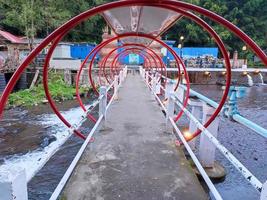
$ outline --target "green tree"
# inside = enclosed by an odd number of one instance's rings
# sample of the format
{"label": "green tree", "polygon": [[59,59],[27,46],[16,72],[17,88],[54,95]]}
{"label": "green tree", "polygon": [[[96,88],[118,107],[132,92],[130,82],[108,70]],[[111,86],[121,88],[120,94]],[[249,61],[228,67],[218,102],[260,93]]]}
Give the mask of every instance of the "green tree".
{"label": "green tree", "polygon": [[[31,41],[35,36],[44,37],[51,33],[55,28],[64,23],[69,19],[91,8],[103,3],[111,1],[112,0],[59,0],[55,1],[51,0],[0,0],[0,24],[5,30],[10,31],[16,34],[25,34]],[[222,16],[236,25],[253,39],[263,48],[267,48],[267,0],[186,0],[187,2],[192,3],[213,11]],[[162,36],[165,38],[176,40],[178,45],[178,39],[182,34],[185,38],[185,46],[214,46],[214,42],[207,33],[202,30],[203,29],[190,20],[184,17],[180,20],[168,31]],[[97,42],[101,42],[102,30],[106,24],[102,16],[98,15],[82,22],[75,27],[64,39],[68,41]],[[223,40],[230,51],[240,50],[244,44],[241,40],[222,26],[217,24],[203,16],[198,15],[213,27]]]}
{"label": "green tree", "polygon": [[18,33],[23,34],[28,38],[30,48],[32,48],[34,40],[38,33],[42,33],[38,35],[47,35],[49,31],[55,28],[65,20],[69,18],[70,16],[69,12],[65,10],[60,9],[54,6],[54,2],[51,0],[27,0],[29,1],[21,0],[1,0],[0,8],[3,13],[2,18],[2,24],[8,27],[16,27]]}
{"label": "green tree", "polygon": [[[187,2],[196,4],[209,10],[213,11],[218,14],[224,17],[228,20],[236,25],[254,40],[259,45],[265,50],[267,47],[267,0],[197,0],[193,1],[191,0],[187,0]],[[214,46],[214,41],[210,39],[210,36],[205,32],[199,26],[188,19],[182,18],[162,37],[175,40],[178,42],[180,35],[185,36],[185,46]],[[217,24],[210,20],[202,16],[199,16],[209,23],[220,36],[227,46],[228,50],[232,51],[236,50],[240,51],[244,43],[239,39],[232,33],[222,26]]]}

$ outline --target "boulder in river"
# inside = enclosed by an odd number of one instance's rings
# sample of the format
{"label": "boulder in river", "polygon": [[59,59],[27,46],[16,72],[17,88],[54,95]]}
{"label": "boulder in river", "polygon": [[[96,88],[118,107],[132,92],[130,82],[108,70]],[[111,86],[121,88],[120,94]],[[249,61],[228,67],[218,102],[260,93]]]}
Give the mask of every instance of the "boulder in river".
{"label": "boulder in river", "polygon": [[53,142],[56,141],[56,137],[53,135],[49,135],[51,136],[45,136],[41,141],[40,147],[44,148]]}

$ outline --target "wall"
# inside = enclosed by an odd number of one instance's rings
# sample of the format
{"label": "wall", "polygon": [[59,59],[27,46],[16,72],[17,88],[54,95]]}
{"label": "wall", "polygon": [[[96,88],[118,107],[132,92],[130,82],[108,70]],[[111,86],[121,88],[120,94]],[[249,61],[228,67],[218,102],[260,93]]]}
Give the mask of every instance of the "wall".
{"label": "wall", "polygon": [[80,68],[81,64],[81,60],[50,60],[50,68],[61,69],[65,69],[78,70]]}
{"label": "wall", "polygon": [[[92,44],[73,44],[75,45],[71,45],[71,57],[75,59],[85,59],[88,54],[93,50],[96,45]],[[100,56],[98,55],[95,57],[97,58]],[[92,57],[93,56],[89,57],[92,58]]]}
{"label": "wall", "polygon": [[52,59],[55,58],[71,58],[71,46],[69,45],[58,45],[55,49],[54,53],[53,51]]}
{"label": "wall", "polygon": [[4,89],[6,85],[5,78],[4,74],[0,73],[0,93],[3,92]]}
{"label": "wall", "polygon": [[[225,76],[220,72],[212,72],[211,71],[210,76],[205,75],[204,72],[189,72],[190,81],[191,83],[200,84],[220,84],[224,85],[225,83]],[[231,80],[233,85],[241,85],[248,86],[248,77],[243,75],[242,72],[232,72],[232,76]],[[258,74],[252,73],[248,74],[251,76],[254,83],[255,84],[260,84],[261,82],[260,75]],[[267,73],[262,73],[264,80],[265,83],[267,83]]]}

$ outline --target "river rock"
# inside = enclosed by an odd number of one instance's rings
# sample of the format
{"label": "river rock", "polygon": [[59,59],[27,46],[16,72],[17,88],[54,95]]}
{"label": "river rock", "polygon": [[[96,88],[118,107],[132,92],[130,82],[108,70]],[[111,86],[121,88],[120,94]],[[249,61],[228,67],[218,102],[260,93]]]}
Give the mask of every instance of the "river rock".
{"label": "river rock", "polygon": [[0,127],[0,136],[6,135],[8,132],[8,130],[2,127]]}
{"label": "river rock", "polygon": [[43,149],[44,148],[53,142],[56,141],[56,137],[52,135],[48,136],[45,136],[42,140],[40,145]]}

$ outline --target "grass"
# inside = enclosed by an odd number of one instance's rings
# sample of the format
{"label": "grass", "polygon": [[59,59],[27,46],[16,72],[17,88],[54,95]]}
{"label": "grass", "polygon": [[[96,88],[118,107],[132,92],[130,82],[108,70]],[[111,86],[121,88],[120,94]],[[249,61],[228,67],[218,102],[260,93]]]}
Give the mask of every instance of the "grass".
{"label": "grass", "polygon": [[[13,93],[9,96],[8,106],[11,107],[23,106],[24,107],[36,106],[37,105],[45,102],[46,98],[43,86],[41,83],[36,86],[35,86],[31,89],[20,90],[20,91]],[[52,97],[55,101],[59,101],[70,100],[74,98],[76,94],[75,92],[75,88],[76,87],[67,85],[64,81],[63,75],[59,74],[51,73],[49,76],[49,90]],[[90,91],[90,87],[84,87],[80,88],[80,93],[86,93]]]}

